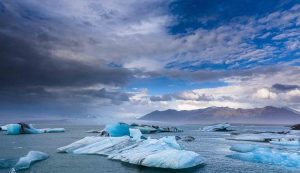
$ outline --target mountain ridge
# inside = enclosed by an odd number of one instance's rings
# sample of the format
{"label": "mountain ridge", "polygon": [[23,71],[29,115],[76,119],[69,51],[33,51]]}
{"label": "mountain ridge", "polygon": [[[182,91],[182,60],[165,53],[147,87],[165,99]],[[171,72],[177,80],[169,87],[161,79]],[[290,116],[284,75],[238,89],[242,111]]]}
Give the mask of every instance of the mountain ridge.
{"label": "mountain ridge", "polygon": [[142,120],[146,120],[168,122],[182,122],[187,123],[191,122],[195,123],[204,122],[204,123],[211,122],[222,122],[227,121],[225,122],[240,123],[267,123],[284,123],[291,123],[300,122],[300,113],[297,111],[290,108],[282,107],[267,106],[260,108],[250,108],[246,109],[242,108],[217,107],[209,107],[201,109],[189,110],[182,110],[180,111],[172,109],[168,109],[163,111],[156,110],[145,115],[138,119]]}

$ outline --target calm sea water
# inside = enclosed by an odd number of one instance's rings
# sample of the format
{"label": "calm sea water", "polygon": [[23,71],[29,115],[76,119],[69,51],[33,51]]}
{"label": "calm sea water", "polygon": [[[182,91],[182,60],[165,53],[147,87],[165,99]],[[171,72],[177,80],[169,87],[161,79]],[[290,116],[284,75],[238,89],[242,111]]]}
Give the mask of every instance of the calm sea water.
{"label": "calm sea water", "polygon": [[[230,173],[272,173],[276,172],[280,173],[291,172],[300,172],[300,170],[296,169],[264,164],[247,162],[231,159],[225,156],[231,153],[229,147],[234,144],[245,143],[250,143],[248,142],[243,142],[227,140],[225,139],[230,134],[227,132],[206,132],[194,131],[201,127],[201,125],[189,125],[179,126],[185,131],[182,133],[167,133],[151,134],[151,138],[158,138],[169,135],[188,136],[192,136],[197,139],[193,142],[178,142],[181,144],[188,150],[194,151],[206,158],[206,165],[184,171],[172,170],[155,169],[127,164],[117,161],[108,160],[106,157],[94,155],[77,155],[56,153],[56,148],[69,144],[86,136],[91,136],[92,135],[84,132],[91,129],[102,129],[104,126],[76,125],[64,125],[67,131],[64,133],[49,134],[27,135],[10,136],[5,134],[4,132],[0,133],[0,159],[17,159],[22,156],[26,155],[28,151],[33,150],[41,151],[50,154],[50,158],[46,160],[34,164],[29,170],[20,171],[24,173],[90,173],[99,172],[104,173],[108,172],[115,173],[150,173],[155,172],[159,173],[170,172],[215,173],[215,172]],[[288,128],[281,126],[245,126],[240,125],[232,127],[239,130],[245,129],[266,130],[276,130],[280,131]],[[56,125],[44,125],[42,126],[35,126],[38,127],[63,127]],[[0,169],[0,172],[8,172],[10,169]],[[264,146],[269,144],[260,144]]]}

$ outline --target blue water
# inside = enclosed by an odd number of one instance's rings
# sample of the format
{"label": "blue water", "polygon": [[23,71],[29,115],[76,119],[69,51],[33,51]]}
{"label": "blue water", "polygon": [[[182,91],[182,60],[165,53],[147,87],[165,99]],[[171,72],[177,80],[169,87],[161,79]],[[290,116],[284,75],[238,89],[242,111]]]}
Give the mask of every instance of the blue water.
{"label": "blue water", "polygon": [[[244,142],[228,140],[224,139],[229,136],[229,132],[205,132],[195,131],[201,127],[201,125],[189,125],[179,126],[185,131],[181,133],[167,133],[151,134],[151,138],[158,138],[169,135],[188,136],[192,136],[197,139],[193,142],[185,142],[179,141],[185,148],[185,149],[194,151],[206,158],[206,165],[183,171],[173,170],[154,169],[127,164],[117,161],[108,160],[106,157],[94,155],[77,155],[56,153],[56,148],[69,144],[86,136],[91,136],[92,135],[84,132],[91,129],[102,129],[104,126],[86,125],[65,125],[61,126],[55,125],[36,125],[37,128],[48,127],[63,127],[67,129],[66,133],[23,135],[11,136],[7,135],[3,132],[0,133],[0,159],[9,159],[16,160],[20,157],[26,155],[28,151],[35,150],[45,152],[49,154],[50,158],[44,161],[36,163],[28,170],[22,171],[20,172],[29,173],[85,173],[100,172],[123,173],[128,172],[132,173],[175,172],[215,173],[213,172],[232,173],[248,172],[257,173],[272,173],[277,172],[281,173],[292,172],[300,172],[300,169],[276,166],[257,163],[246,162],[225,157],[233,152],[228,149],[233,144],[250,143],[252,142]],[[239,130],[247,129],[277,131],[286,130],[288,127],[280,126],[259,126],[240,125],[232,127]],[[0,169],[0,172],[8,172],[10,169]],[[261,143],[258,145],[269,145]],[[300,149],[295,150],[300,151]]]}

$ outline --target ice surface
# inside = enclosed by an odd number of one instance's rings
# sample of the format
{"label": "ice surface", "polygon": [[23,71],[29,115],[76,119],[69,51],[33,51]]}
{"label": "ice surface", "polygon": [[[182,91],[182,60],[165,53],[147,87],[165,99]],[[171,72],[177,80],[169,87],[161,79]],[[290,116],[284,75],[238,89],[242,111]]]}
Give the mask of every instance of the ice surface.
{"label": "ice surface", "polygon": [[198,154],[194,152],[190,151],[179,150],[173,149],[168,149],[148,156],[142,161],[142,165],[149,167],[167,168],[178,169],[188,168],[196,166],[204,162],[204,158],[202,157]]}
{"label": "ice surface", "polygon": [[104,130],[108,132],[111,137],[114,137],[127,136],[125,135],[129,136],[129,128],[130,126],[128,124],[124,123],[114,123],[116,124],[112,124],[106,125],[106,126]]}
{"label": "ice surface", "polygon": [[[252,151],[249,146],[250,145],[239,144],[241,145],[236,145],[233,150],[239,152],[231,155],[227,156],[234,159],[240,159],[238,160],[253,162],[267,164],[283,166],[300,168],[300,155],[297,153],[293,152],[289,152],[282,150],[265,147],[253,146],[254,148]],[[250,149],[247,152],[246,149]]]}
{"label": "ice surface", "polygon": [[142,134],[140,130],[138,129],[130,129],[132,128],[129,129],[130,133],[130,137],[132,137],[132,139],[136,141],[140,141],[142,138]]}
{"label": "ice surface", "polygon": [[151,167],[179,169],[188,168],[204,163],[204,159],[198,154],[194,152],[190,151],[182,150],[180,145],[176,141],[174,136],[157,139],[135,140],[136,138],[140,138],[141,134],[136,131],[135,130],[131,134],[133,138],[128,137],[130,136],[116,137],[106,137],[92,136],[84,138],[69,145],[58,149],[59,152],[64,152],[78,154],[98,154],[107,156],[110,159],[118,160],[129,163]]}
{"label": "ice surface", "polygon": [[218,124],[204,127],[203,126],[202,131],[207,131],[205,132],[214,131],[226,131],[231,125],[227,123],[221,123],[223,124]]}
{"label": "ice surface", "polygon": [[20,158],[16,165],[13,167],[11,172],[13,172],[24,169],[28,169],[32,163],[43,160],[47,159],[49,156],[48,154],[38,151],[31,151],[25,156]]}

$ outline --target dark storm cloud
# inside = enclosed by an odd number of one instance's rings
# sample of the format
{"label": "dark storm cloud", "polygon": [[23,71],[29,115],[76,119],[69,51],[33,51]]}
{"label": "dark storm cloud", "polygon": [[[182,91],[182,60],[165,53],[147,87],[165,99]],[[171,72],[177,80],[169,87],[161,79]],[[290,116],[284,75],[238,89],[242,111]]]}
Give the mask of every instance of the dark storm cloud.
{"label": "dark storm cloud", "polygon": [[129,101],[130,94],[116,91],[108,91],[104,88],[97,90],[87,89],[79,91],[74,92],[74,94],[77,94],[91,97],[98,98],[102,98],[112,100],[110,101],[114,104],[119,104],[123,102],[124,101]]}
{"label": "dark storm cloud", "polygon": [[278,91],[284,92],[296,89],[300,89],[300,86],[299,85],[295,85],[283,84],[275,83],[277,84],[272,85],[272,89]]}

